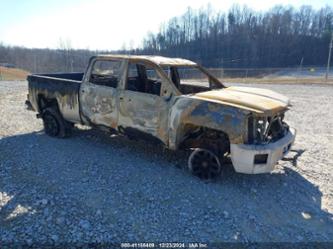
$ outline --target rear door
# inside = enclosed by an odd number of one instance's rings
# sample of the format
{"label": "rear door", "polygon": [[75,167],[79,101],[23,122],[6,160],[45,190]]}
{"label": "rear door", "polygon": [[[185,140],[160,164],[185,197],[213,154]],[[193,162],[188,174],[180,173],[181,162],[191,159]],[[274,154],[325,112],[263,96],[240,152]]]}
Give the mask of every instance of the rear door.
{"label": "rear door", "polygon": [[123,60],[109,60],[97,59],[91,65],[89,78],[85,80],[80,89],[80,103],[82,119],[86,124],[93,125],[97,125],[109,127],[115,129],[117,128],[118,114],[117,102],[118,96],[118,88],[122,81],[125,64]]}

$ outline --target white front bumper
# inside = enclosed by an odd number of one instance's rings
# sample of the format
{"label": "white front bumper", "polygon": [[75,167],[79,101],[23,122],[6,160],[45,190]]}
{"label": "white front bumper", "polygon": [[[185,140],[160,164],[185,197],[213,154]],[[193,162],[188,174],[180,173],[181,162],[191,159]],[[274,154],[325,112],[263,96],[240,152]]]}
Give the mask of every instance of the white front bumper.
{"label": "white front bumper", "polygon": [[[233,144],[230,145],[231,154],[231,158],[235,171],[241,173],[252,174],[267,173],[272,171],[277,163],[277,161],[283,158],[283,156],[287,154],[291,148],[291,147],[294,142],[297,130],[290,128],[288,133],[282,138],[276,142],[262,145]],[[263,158],[268,158],[264,162],[256,163],[255,158],[256,155],[262,155]]]}

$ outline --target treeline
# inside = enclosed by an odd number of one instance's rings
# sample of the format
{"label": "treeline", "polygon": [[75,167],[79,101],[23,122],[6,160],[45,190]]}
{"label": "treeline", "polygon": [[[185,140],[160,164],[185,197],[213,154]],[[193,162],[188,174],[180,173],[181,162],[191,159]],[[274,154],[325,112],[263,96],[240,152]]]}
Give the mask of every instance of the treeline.
{"label": "treeline", "polygon": [[157,34],[150,33],[144,41],[142,50],[136,52],[150,54],[159,54],[168,56],[189,58],[209,67],[286,67],[300,65],[325,65],[327,61],[329,41],[333,30],[333,9],[329,6],[316,10],[309,6],[303,6],[298,9],[287,6],[277,6],[266,12],[256,12],[245,6],[234,5],[228,12],[214,12],[209,5],[205,9],[195,10],[189,8],[185,14],[179,17],[174,17],[161,27]]}
{"label": "treeline", "polygon": [[64,72],[69,71],[76,72],[84,70],[88,63],[89,58],[99,52],[96,51],[82,50],[75,50],[70,47],[62,46],[58,49],[32,49],[21,47],[17,47],[5,46],[0,44],[0,63],[10,63],[15,65],[16,67],[24,69],[30,72],[38,73],[47,72]]}
{"label": "treeline", "polygon": [[[143,42],[141,48],[115,52],[113,53],[152,54],[186,58],[196,61],[207,67],[243,68],[284,67],[292,67],[302,65],[322,66],[326,64],[328,56],[328,48],[333,27],[333,9],[329,6],[316,10],[309,6],[303,6],[298,9],[285,6],[277,6],[266,12],[256,12],[245,6],[234,5],[228,12],[216,12],[208,5],[205,9],[196,10],[189,8],[182,16],[173,18],[161,26],[160,30],[157,34],[149,33]],[[70,41],[59,41],[59,49],[34,49],[6,46],[0,43],[0,63],[10,63],[34,73],[47,72],[76,71],[83,71],[87,65],[90,56],[101,53],[108,53],[112,51],[96,51],[72,49]]]}

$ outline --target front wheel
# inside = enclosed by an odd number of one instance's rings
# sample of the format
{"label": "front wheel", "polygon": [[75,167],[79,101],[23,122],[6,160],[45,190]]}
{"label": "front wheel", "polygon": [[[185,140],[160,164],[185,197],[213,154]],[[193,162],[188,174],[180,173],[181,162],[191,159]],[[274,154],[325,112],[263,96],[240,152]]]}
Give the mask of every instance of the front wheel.
{"label": "front wheel", "polygon": [[70,135],[71,129],[70,123],[63,119],[63,118],[59,112],[59,111],[54,108],[50,107],[43,110],[42,116],[44,127],[45,133],[50,136],[53,137],[57,137],[61,138],[66,137]]}
{"label": "front wheel", "polygon": [[200,148],[195,148],[189,157],[188,162],[188,166],[192,174],[202,179],[213,179],[217,177],[221,174],[221,169],[222,169],[220,160],[219,159],[212,151],[206,149]]}

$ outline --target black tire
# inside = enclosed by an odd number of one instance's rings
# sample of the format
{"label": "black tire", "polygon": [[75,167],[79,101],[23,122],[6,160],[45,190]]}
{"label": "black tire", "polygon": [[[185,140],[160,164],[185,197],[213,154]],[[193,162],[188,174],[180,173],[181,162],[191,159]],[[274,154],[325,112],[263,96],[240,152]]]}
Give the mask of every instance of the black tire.
{"label": "black tire", "polygon": [[200,178],[205,180],[212,179],[216,178],[221,175],[222,169],[222,163],[216,154],[210,150],[201,148],[197,148],[195,149],[194,149],[189,157],[188,162],[188,166],[191,173],[196,176]]}
{"label": "black tire", "polygon": [[45,133],[50,136],[52,137],[56,137],[61,138],[68,137],[71,133],[71,127],[70,123],[63,119],[63,118],[60,113],[57,109],[52,107],[47,107],[49,108],[44,109],[42,115]]}

